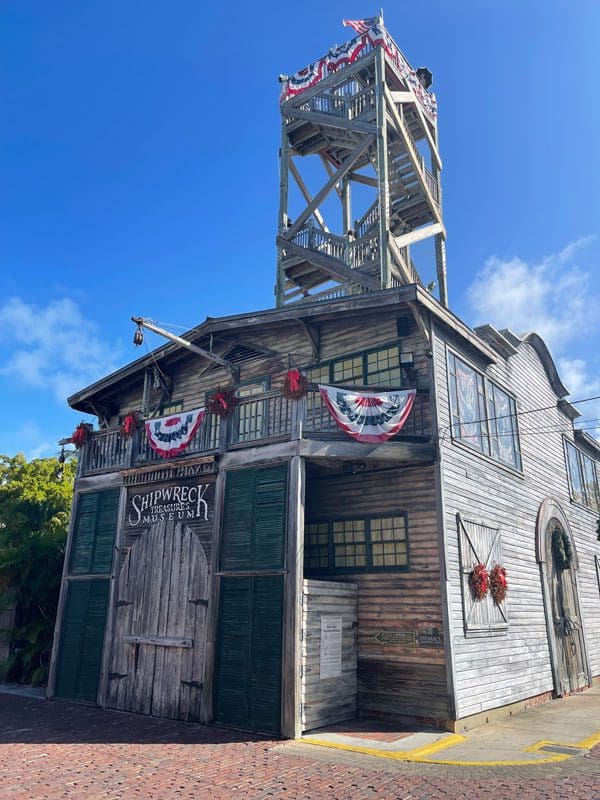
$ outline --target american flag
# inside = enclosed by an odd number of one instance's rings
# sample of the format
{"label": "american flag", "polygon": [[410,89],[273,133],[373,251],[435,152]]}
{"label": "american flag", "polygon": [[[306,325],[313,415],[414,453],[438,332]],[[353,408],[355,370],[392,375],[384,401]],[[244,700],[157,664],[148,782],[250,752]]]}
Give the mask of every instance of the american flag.
{"label": "american flag", "polygon": [[342,22],[343,26],[352,27],[358,34],[362,34],[366,33],[369,29],[378,23],[379,18],[377,17],[370,18],[359,20],[355,20],[343,19]]}

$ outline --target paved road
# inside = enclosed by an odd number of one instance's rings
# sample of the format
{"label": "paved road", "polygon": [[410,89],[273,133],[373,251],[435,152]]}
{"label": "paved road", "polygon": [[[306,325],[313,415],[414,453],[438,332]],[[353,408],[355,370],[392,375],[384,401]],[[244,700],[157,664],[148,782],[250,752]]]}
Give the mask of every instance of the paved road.
{"label": "paved road", "polygon": [[393,762],[296,743],[284,743],[223,729],[158,720],[74,705],[0,693],[0,800],[92,800],[120,798],[150,800],[215,800],[284,798],[288,800],[423,800],[468,798],[472,800],[600,800],[600,746],[590,753],[559,764],[530,767],[490,768],[447,767]]}

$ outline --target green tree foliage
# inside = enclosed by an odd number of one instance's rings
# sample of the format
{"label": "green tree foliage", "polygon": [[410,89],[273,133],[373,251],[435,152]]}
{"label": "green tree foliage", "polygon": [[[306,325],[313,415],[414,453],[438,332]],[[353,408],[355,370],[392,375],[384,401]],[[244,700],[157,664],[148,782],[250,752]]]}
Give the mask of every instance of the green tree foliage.
{"label": "green tree foliage", "polygon": [[0,679],[22,683],[43,684],[47,677],[72,497],[75,463],[68,461],[61,465],[56,458],[38,459],[28,462],[21,453],[13,457],[0,456],[0,602],[17,606],[16,629],[7,632],[10,637],[11,655],[0,667]]}

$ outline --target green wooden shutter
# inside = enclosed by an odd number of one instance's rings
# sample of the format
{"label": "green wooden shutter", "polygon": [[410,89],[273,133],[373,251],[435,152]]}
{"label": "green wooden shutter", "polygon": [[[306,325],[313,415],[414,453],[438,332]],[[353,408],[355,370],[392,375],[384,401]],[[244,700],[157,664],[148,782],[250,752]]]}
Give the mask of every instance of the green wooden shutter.
{"label": "green wooden shutter", "polygon": [[264,570],[283,569],[284,557],[287,487],[287,464],[277,466],[260,469],[245,469],[228,473],[225,500],[221,569],[225,571]]}
{"label": "green wooden shutter", "polygon": [[70,574],[108,574],[111,570],[117,521],[120,489],[112,489],[103,491],[81,494],[78,499],[71,554]]}
{"label": "green wooden shutter", "polygon": [[215,720],[222,724],[272,733],[280,733],[281,697],[283,576],[224,577],[221,582],[220,624],[218,634],[218,655],[216,669]]}
{"label": "green wooden shutter", "polygon": [[253,569],[282,569],[284,565],[284,547],[285,541],[287,497],[287,465],[280,465],[274,467],[258,470],[255,491],[255,514],[253,530]]}
{"label": "green wooden shutter", "polygon": [[109,579],[71,581],[69,584],[63,624],[57,671],[56,696],[86,702],[95,702],[97,693],[104,637],[106,615],[109,592]]}
{"label": "green wooden shutter", "polygon": [[218,658],[216,668],[215,716],[216,722],[245,728],[248,715],[247,702],[247,669],[250,656],[252,578],[246,577],[223,578],[221,582],[220,601],[220,621],[218,633]]}
{"label": "green wooden shutter", "polygon": [[232,571],[250,569],[252,561],[252,532],[254,513],[253,504],[257,470],[249,469],[227,472],[224,514],[221,565],[222,569]]}
{"label": "green wooden shutter", "polygon": [[254,577],[252,613],[251,659],[249,668],[248,703],[248,728],[274,733],[280,733],[281,701],[282,642],[283,606],[283,576]]}

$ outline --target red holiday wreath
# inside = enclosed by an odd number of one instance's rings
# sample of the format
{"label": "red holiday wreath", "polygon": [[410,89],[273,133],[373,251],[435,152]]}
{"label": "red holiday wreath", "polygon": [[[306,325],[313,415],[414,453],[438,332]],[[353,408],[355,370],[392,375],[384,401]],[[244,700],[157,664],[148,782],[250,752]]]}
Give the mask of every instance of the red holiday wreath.
{"label": "red holiday wreath", "polygon": [[207,400],[206,407],[207,412],[221,417],[226,417],[232,414],[239,401],[233,389],[219,386],[215,388]]}
{"label": "red holiday wreath", "polygon": [[139,427],[141,422],[141,415],[139,411],[134,411],[125,415],[120,427],[120,433],[125,438],[131,438]]}
{"label": "red holiday wreath", "polygon": [[469,576],[469,588],[475,600],[480,601],[484,599],[488,591],[489,585],[489,574],[484,564],[480,563],[475,565]]}
{"label": "red holiday wreath", "polygon": [[295,369],[289,369],[285,377],[283,389],[283,395],[289,399],[299,399],[306,395],[307,391],[308,380],[306,376],[302,374],[299,370],[294,368]]}
{"label": "red holiday wreath", "polygon": [[70,439],[77,449],[81,448],[93,430],[93,426],[89,423],[86,423],[82,421],[77,426]]}
{"label": "red holiday wreath", "polygon": [[489,575],[490,593],[495,603],[499,605],[503,602],[506,596],[508,585],[505,567],[498,564],[495,564]]}

